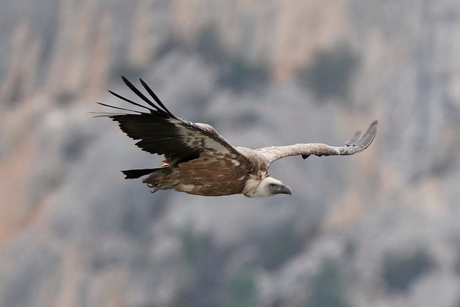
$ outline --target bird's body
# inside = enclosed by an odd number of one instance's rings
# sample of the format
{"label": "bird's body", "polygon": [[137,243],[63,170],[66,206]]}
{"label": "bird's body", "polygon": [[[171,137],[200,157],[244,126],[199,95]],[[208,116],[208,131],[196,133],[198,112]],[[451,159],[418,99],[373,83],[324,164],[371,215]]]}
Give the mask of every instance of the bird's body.
{"label": "bird's body", "polygon": [[320,143],[298,144],[289,146],[267,147],[254,150],[242,147],[234,147],[229,143],[210,125],[198,123],[192,123],[176,117],[168,110],[150,88],[141,80],[142,85],[155,101],[151,101],[127,80],[123,78],[124,82],[143,100],[150,106],[148,107],[111,92],[115,96],[132,104],[148,110],[144,112],[126,109],[100,103],[102,105],[120,110],[134,112],[130,114],[116,114],[112,113],[104,115],[109,117],[118,122],[121,129],[130,137],[139,141],[135,144],[144,151],[165,156],[162,167],[153,169],[146,169],[122,171],[128,179],[148,176],[142,181],[150,187],[152,192],[171,189],[191,194],[207,196],[218,196],[238,194],[243,194],[248,197],[264,197],[280,194],[291,194],[290,188],[284,185],[279,181],[269,176],[268,169],[271,163],[286,156],[301,155],[304,159],[310,155],[350,155],[361,151],[367,148],[373,140],[376,134],[377,121],[373,122],[363,137],[358,131],[353,138],[343,146],[335,147]]}
{"label": "bird's body", "polygon": [[[146,183],[154,189],[173,189],[177,191],[198,195],[219,196],[237,194],[241,193],[245,186],[246,181],[250,176],[250,171],[244,168],[236,167],[246,162],[241,158],[235,158],[230,156],[208,153],[204,153],[199,156],[201,157],[180,163],[174,167],[167,164],[163,167],[152,172],[144,181]],[[216,172],[216,170],[225,170],[222,172]],[[260,173],[256,171],[254,173]]]}

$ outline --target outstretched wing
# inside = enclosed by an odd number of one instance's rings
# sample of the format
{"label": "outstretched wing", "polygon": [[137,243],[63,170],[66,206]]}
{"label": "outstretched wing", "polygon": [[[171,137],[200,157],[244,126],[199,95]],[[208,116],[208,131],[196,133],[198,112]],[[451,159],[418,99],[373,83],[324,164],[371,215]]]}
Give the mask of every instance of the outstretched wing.
{"label": "outstretched wing", "polygon": [[367,131],[362,136],[361,131],[356,132],[352,139],[347,142],[343,145],[337,147],[319,143],[299,144],[287,146],[276,146],[257,149],[256,151],[264,155],[269,164],[281,158],[289,156],[300,155],[305,159],[311,155],[321,156],[338,155],[352,155],[366,149],[373,141],[377,133],[378,120],[372,122]]}
{"label": "outstretched wing", "polygon": [[109,117],[118,122],[120,129],[124,132],[131,138],[135,140],[140,140],[135,144],[145,151],[154,154],[164,155],[169,164],[187,161],[197,158],[204,152],[213,154],[226,155],[230,154],[231,159],[242,155],[221,136],[217,132],[214,128],[206,124],[197,124],[178,118],[172,114],[144,81],[140,79],[142,85],[154,101],[148,98],[128,80],[122,76],[123,80],[128,87],[148,105],[143,105],[133,101],[111,91],[108,91],[115,96],[131,104],[144,109],[146,112],[122,108],[98,102],[101,105],[123,111],[128,111],[133,113],[109,113],[101,115]]}

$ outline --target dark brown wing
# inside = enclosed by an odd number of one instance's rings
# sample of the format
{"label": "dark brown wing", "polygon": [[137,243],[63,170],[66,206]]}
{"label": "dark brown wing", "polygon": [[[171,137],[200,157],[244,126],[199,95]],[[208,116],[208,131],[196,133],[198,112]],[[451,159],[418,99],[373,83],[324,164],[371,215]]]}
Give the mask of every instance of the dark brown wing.
{"label": "dark brown wing", "polygon": [[372,122],[367,131],[362,136],[360,131],[356,132],[352,139],[341,146],[337,146],[337,147],[319,143],[298,144],[287,146],[276,146],[257,149],[256,151],[264,155],[269,164],[281,158],[289,156],[301,155],[304,159],[311,155],[321,156],[326,155],[326,156],[333,155],[352,155],[366,149],[373,141],[377,133],[377,130],[378,120]]}
{"label": "dark brown wing", "polygon": [[134,140],[140,140],[135,144],[143,150],[153,154],[164,155],[168,163],[177,163],[197,158],[203,152],[225,155],[230,154],[232,158],[242,155],[235,148],[226,141],[223,137],[219,135],[215,129],[209,125],[192,123],[174,116],[165,106],[145,82],[141,79],[141,83],[145,89],[152,97],[154,101],[150,100],[131,83],[126,78],[122,77],[127,86],[145,102],[149,105],[147,106],[137,103],[111,91],[113,95],[125,101],[148,111],[144,112],[122,108],[101,103],[98,103],[104,106],[124,111],[131,111],[135,114],[108,114],[102,115],[109,117],[118,122],[121,130]]}

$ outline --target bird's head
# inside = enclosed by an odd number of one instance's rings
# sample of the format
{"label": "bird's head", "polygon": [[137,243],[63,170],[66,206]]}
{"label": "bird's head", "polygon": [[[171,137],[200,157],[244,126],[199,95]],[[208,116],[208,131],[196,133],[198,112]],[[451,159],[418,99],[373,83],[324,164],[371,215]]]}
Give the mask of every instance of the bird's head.
{"label": "bird's head", "polygon": [[271,177],[266,177],[268,178],[263,179],[252,193],[248,194],[245,194],[246,196],[251,197],[267,197],[279,194],[287,194],[291,195],[292,192],[290,188],[282,183],[282,182]]}

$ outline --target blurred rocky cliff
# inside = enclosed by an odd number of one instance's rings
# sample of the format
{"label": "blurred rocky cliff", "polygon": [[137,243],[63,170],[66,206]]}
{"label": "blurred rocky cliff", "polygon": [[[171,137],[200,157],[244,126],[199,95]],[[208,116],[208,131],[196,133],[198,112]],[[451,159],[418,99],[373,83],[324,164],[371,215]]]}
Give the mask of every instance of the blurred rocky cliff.
{"label": "blurred rocky cliff", "polygon": [[[460,306],[460,133],[460,3],[456,0],[335,0],[327,1],[257,0],[138,0],[134,1],[0,0],[0,28],[0,306],[100,306],[160,307],[299,306],[319,307],[392,306]],[[297,157],[280,160],[272,166],[270,174],[293,188],[293,196],[253,199],[238,196],[207,198],[166,191],[153,194],[138,180],[124,180],[120,169],[155,167],[161,159],[140,151],[109,119],[91,117],[91,112],[104,111],[95,100],[123,106],[107,89],[135,98],[120,81],[120,76],[145,79],[174,113],[189,120],[210,123],[235,146],[257,147],[319,141],[338,146],[376,118],[380,124],[377,138],[369,149],[357,156],[301,159]]]}

